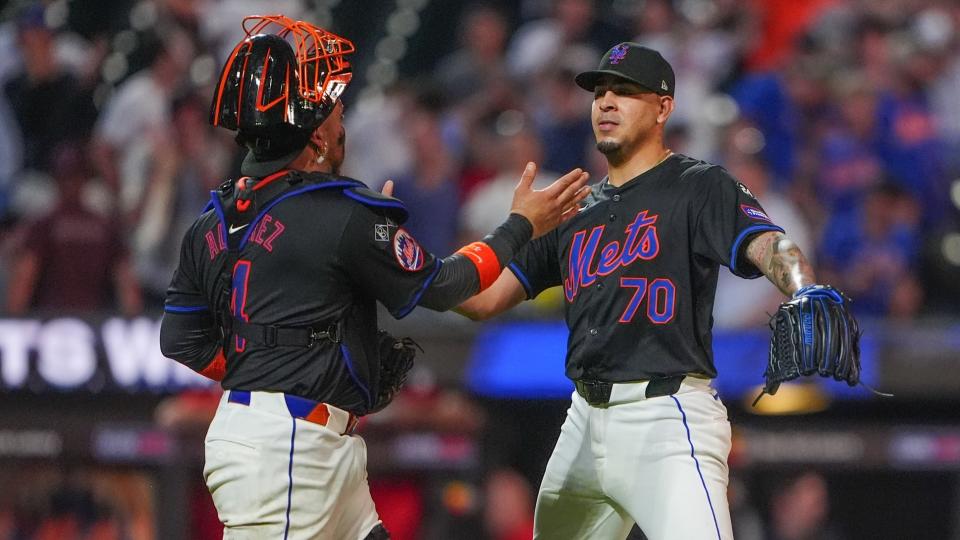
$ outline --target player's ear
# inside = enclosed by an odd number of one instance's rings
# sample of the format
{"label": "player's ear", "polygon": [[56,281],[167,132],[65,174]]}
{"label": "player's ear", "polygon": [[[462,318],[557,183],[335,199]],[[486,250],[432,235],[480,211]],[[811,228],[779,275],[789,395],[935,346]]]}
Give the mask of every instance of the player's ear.
{"label": "player's ear", "polygon": [[674,101],[673,97],[664,95],[666,96],[660,96],[660,108],[657,119],[657,123],[661,124],[665,123],[674,110]]}
{"label": "player's ear", "polygon": [[329,147],[329,143],[326,138],[326,134],[321,125],[316,128],[311,134],[309,144],[319,156],[325,156]]}

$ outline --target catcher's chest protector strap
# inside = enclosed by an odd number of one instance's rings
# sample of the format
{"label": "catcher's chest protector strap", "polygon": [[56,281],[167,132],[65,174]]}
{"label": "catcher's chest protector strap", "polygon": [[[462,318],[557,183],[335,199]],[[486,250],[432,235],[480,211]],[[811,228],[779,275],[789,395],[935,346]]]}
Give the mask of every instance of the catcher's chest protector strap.
{"label": "catcher's chest protector strap", "polygon": [[337,323],[330,323],[318,328],[291,328],[253,324],[239,320],[231,313],[230,299],[234,271],[241,253],[259,222],[268,211],[283,200],[309,192],[321,190],[338,190],[348,197],[368,206],[379,208],[400,224],[407,220],[407,211],[401,202],[368,189],[363,183],[353,179],[320,173],[307,173],[296,171],[283,171],[259,180],[242,178],[235,182],[231,180],[224,183],[211,193],[211,200],[204,212],[213,209],[219,217],[225,247],[226,260],[220,276],[221,286],[217,305],[218,317],[226,348],[230,335],[235,334],[265,346],[311,346],[321,338],[339,342],[339,327]]}

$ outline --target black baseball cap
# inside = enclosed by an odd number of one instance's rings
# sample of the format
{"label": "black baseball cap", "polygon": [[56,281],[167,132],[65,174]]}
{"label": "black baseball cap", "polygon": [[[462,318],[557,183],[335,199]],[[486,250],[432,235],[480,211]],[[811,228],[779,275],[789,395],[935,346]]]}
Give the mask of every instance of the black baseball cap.
{"label": "black baseball cap", "polygon": [[673,69],[660,53],[654,50],[633,42],[623,42],[610,49],[602,58],[598,69],[581,73],[575,77],[575,81],[580,87],[592,92],[601,76],[606,75],[611,75],[623,78],[640,85],[649,90],[661,95],[674,96],[675,78]]}

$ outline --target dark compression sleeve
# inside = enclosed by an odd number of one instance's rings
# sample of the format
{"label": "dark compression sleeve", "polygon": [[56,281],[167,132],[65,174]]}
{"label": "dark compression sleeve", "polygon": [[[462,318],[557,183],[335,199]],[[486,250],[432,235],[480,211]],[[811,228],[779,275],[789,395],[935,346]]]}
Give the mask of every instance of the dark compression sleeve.
{"label": "dark compression sleeve", "polygon": [[208,312],[192,313],[181,313],[165,312],[161,323],[160,342],[162,354],[183,364],[195,371],[215,380],[222,380],[224,366],[219,333],[212,316]]}
{"label": "dark compression sleeve", "polygon": [[482,242],[472,244],[443,259],[442,264],[436,276],[419,301],[419,305],[437,311],[446,311],[460,304],[492,283],[490,279],[484,279],[484,274],[496,276],[532,238],[533,227],[529,220],[518,214],[510,214],[507,220],[491,234],[486,236]]}

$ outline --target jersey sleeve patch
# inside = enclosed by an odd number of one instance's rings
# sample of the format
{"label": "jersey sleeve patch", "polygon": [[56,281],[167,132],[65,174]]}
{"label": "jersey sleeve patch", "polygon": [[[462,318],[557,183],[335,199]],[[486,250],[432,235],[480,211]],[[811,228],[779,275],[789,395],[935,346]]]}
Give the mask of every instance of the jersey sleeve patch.
{"label": "jersey sleeve patch", "polygon": [[757,220],[768,222],[773,222],[767,215],[767,214],[760,209],[746,204],[741,204],[740,208],[748,217],[752,219]]}
{"label": "jersey sleeve patch", "polygon": [[394,238],[393,245],[394,253],[399,264],[404,270],[411,272],[416,272],[423,268],[425,260],[424,252],[412,235],[402,228],[399,228]]}

